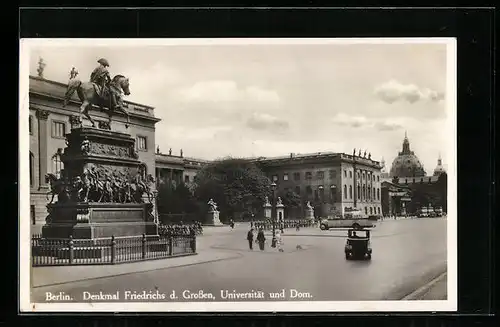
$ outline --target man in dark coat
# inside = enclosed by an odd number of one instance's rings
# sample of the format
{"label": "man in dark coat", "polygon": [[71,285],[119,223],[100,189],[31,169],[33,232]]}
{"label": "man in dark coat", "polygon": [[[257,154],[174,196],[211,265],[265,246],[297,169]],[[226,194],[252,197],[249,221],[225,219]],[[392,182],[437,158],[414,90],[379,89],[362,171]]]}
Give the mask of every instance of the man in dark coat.
{"label": "man in dark coat", "polygon": [[264,250],[265,240],[266,240],[263,229],[261,228],[258,233],[257,237],[258,245],[259,243],[259,248],[262,252]]}
{"label": "man in dark coat", "polygon": [[253,250],[253,243],[254,239],[253,228],[251,228],[248,233],[247,235],[247,239],[249,244],[249,249],[252,250]]}
{"label": "man in dark coat", "polygon": [[107,60],[103,58],[102,58],[98,60],[99,66],[95,68],[91,74],[90,78],[90,82],[91,82],[95,83],[101,87],[101,92],[100,96],[102,97],[104,94],[104,90],[106,86],[111,80],[110,75],[107,69],[108,66],[109,68],[109,64]]}

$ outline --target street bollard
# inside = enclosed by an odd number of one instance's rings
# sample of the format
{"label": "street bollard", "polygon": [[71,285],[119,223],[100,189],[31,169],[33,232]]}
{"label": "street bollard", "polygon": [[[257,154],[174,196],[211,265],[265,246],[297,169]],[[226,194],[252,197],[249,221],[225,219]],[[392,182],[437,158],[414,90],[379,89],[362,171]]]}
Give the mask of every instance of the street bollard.
{"label": "street bollard", "polygon": [[146,257],[146,236],[144,233],[142,236],[142,259],[145,259]]}

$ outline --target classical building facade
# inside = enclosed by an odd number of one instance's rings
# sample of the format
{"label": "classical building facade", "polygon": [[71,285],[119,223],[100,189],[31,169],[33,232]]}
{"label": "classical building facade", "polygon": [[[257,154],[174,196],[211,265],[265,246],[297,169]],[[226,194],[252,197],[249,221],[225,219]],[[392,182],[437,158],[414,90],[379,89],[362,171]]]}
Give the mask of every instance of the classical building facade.
{"label": "classical building facade", "polygon": [[[415,214],[423,207],[442,208],[446,213],[447,205],[447,175],[440,156],[437,161],[437,165],[432,175],[426,175],[425,171],[416,154],[410,150],[410,143],[406,134],[405,135],[402,146],[402,150],[393,161],[389,175],[383,173],[382,182],[382,207],[383,215],[387,216],[392,215],[411,215]],[[385,166],[381,169],[385,173]]]}
{"label": "classical building facade", "polygon": [[352,155],[341,153],[316,153],[300,155],[290,154],[290,156],[271,158],[261,158],[255,160],[268,177],[277,184],[277,192],[278,196],[285,194],[289,190],[293,191],[301,197],[301,206],[300,215],[303,211],[308,200],[314,206],[316,216],[325,217],[338,214],[342,215],[346,212],[346,208],[356,208],[368,215],[381,215],[381,181],[380,177],[381,167],[380,162],[372,160],[370,156]]}
{"label": "classical building facade", "polygon": [[184,157],[182,152],[178,155],[172,154],[171,149],[168,154],[161,153],[158,149],[155,156],[157,189],[159,189],[162,185],[169,185],[174,188],[178,185],[183,184],[191,188],[192,188],[196,174],[203,166],[210,161],[188,157]]}
{"label": "classical building facade", "polygon": [[[61,83],[34,76],[29,76],[29,128],[30,150],[29,154],[30,178],[30,218],[33,232],[37,233],[45,222],[47,214],[47,208],[49,187],[45,180],[46,173],[52,173],[58,176],[64,167],[60,155],[66,145],[65,135],[70,132],[71,125],[70,121],[74,115],[78,115],[80,103],[75,95],[67,106],[63,108],[63,100],[66,89],[66,84]],[[130,116],[131,122],[129,128],[125,127],[126,118],[121,114],[117,113],[113,117],[113,130],[130,134],[136,141],[136,148],[139,155],[139,160],[143,162],[146,174],[155,174],[155,125],[160,119],[155,117],[153,107],[126,101],[124,105]],[[91,114],[96,121],[107,121],[107,114],[95,109]],[[84,124],[90,124],[85,119]]]}

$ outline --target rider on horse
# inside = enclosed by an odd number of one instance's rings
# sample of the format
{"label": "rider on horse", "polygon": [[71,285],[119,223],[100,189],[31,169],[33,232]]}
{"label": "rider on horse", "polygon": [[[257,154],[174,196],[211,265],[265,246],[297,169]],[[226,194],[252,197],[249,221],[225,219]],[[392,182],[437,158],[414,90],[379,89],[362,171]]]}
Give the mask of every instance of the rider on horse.
{"label": "rider on horse", "polygon": [[117,104],[116,94],[110,87],[111,78],[107,67],[109,67],[109,63],[106,59],[102,58],[97,61],[100,65],[94,69],[90,76],[90,82],[97,84],[100,88],[100,92],[99,96],[104,99],[105,95],[106,88],[109,92],[108,93],[111,99],[111,104],[116,108]]}

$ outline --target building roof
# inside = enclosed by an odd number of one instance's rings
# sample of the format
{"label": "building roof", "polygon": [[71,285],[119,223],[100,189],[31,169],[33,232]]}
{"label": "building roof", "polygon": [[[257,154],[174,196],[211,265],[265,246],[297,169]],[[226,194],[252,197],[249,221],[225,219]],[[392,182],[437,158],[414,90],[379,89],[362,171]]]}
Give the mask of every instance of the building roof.
{"label": "building roof", "polygon": [[317,163],[335,161],[339,161],[349,162],[381,169],[380,162],[364,157],[350,155],[345,153],[325,152],[315,152],[317,153],[296,154],[291,152],[288,156],[266,157],[262,157],[250,159],[254,161],[267,166],[275,166],[289,164],[294,165],[308,163]]}

